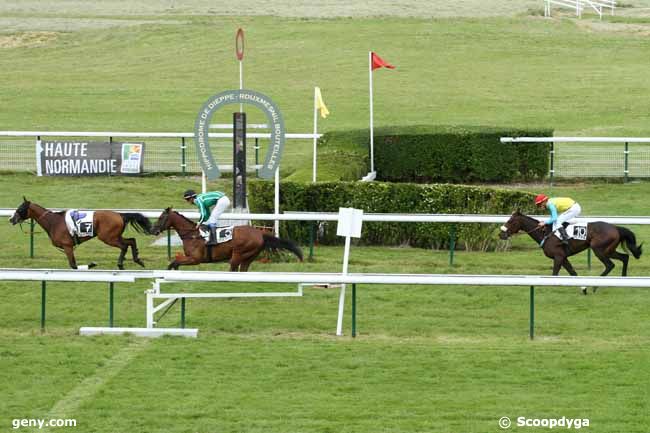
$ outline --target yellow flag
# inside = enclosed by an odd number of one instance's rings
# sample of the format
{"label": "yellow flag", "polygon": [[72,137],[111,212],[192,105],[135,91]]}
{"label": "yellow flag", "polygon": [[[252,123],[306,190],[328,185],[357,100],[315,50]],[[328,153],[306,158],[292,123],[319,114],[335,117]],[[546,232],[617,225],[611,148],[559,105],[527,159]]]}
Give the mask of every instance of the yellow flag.
{"label": "yellow flag", "polygon": [[322,98],[321,91],[319,87],[315,87],[315,104],[316,104],[315,108],[319,110],[322,118],[326,118],[329,114],[330,113],[328,109],[324,103]]}

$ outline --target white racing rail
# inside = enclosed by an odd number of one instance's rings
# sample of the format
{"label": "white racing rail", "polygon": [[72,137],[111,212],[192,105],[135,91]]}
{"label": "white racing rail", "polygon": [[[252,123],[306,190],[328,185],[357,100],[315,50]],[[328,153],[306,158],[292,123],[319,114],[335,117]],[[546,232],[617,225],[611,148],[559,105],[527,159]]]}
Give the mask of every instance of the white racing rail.
{"label": "white racing rail", "polygon": [[[489,286],[513,286],[530,287],[531,303],[530,334],[533,338],[534,314],[534,286],[573,287],[605,287],[650,288],[650,277],[581,277],[559,276],[505,275],[408,274],[276,273],[251,272],[247,273],[200,271],[165,271],[161,270],[145,271],[86,271],[39,269],[0,269],[0,280],[39,281],[87,281],[131,282],[140,278],[154,279],[153,288],[145,292],[147,305],[146,318],[146,328],[114,328],[110,327],[82,328],[82,335],[125,333],[132,333],[143,336],[156,337],[162,335],[178,335],[196,337],[198,331],[194,329],[183,331],[176,328],[155,328],[154,316],[157,311],[169,306],[176,300],[181,299],[182,303],[181,317],[184,325],[184,299],[189,298],[259,297],[292,296],[296,297],[304,295],[301,286],[294,292],[286,292],[194,293],[190,292],[162,293],[160,289],[161,283],[231,282],[236,283],[287,283],[305,285],[349,284],[353,285],[352,296],[353,311],[352,316],[352,336],[356,335],[355,327],[356,319],[356,285],[439,285],[452,286],[457,285],[478,287]],[[42,326],[44,326],[44,306],[45,298],[43,285]],[[154,299],[165,299],[162,303],[155,306]]]}
{"label": "white racing rail", "polygon": [[617,0],[544,0],[545,4],[544,13],[546,17],[551,17],[551,9],[552,5],[569,8],[575,10],[576,16],[580,18],[584,9],[591,9],[596,12],[602,21],[603,9],[611,9],[611,15],[613,15],[617,4]]}
{"label": "white racing rail", "polygon": [[[396,214],[364,213],[362,217],[363,222],[400,222],[423,223],[484,223],[501,224],[506,222],[511,215],[456,214]],[[269,221],[277,220],[284,221],[338,221],[338,213],[300,212],[288,211],[281,214],[237,213],[225,213],[221,216],[223,220],[238,219]],[[575,218],[572,222],[583,223],[601,221],[613,224],[644,225],[650,224],[650,217],[640,216],[590,216]],[[157,218],[163,210],[141,209],[102,209],[118,212],[135,212],[143,214],[147,218]],[[178,212],[191,219],[199,219],[199,212],[179,209]],[[16,209],[2,208],[0,212],[0,217],[11,217]],[[534,218],[542,220],[547,219],[548,215],[530,215]],[[50,208],[51,211],[61,211],[66,209],[60,208]],[[79,210],[92,210],[80,208]]]}

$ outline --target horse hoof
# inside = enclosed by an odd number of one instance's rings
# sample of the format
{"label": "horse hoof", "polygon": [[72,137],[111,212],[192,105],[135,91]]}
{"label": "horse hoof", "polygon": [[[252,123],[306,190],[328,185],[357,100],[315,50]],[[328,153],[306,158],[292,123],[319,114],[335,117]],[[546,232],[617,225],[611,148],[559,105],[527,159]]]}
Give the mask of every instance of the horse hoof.
{"label": "horse hoof", "polygon": [[581,290],[583,295],[587,295],[587,288],[588,287],[584,286],[580,288],[582,289]]}
{"label": "horse hoof", "polygon": [[88,269],[91,269],[97,266],[97,263],[95,262],[90,262],[88,265]]}
{"label": "horse hoof", "polygon": [[142,267],[144,268],[145,266],[144,262],[142,260],[138,259],[134,261],[136,262],[134,263],[136,263]]}
{"label": "horse hoof", "polygon": [[118,264],[118,269],[120,270],[124,270],[124,266],[120,264]]}

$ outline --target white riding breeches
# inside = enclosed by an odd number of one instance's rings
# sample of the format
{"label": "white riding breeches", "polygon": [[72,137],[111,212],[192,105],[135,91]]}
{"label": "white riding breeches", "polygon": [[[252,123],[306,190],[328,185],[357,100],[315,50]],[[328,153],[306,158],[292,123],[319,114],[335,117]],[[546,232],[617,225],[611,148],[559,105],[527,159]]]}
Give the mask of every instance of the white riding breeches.
{"label": "white riding breeches", "polygon": [[212,224],[216,225],[222,213],[229,207],[231,203],[228,197],[224,195],[224,196],[219,199],[212,210],[209,218],[204,224],[208,225]]}
{"label": "white riding breeches", "polygon": [[553,231],[557,230],[565,222],[567,222],[574,218],[578,217],[581,211],[581,206],[576,202],[574,205],[558,216],[556,220],[553,224]]}

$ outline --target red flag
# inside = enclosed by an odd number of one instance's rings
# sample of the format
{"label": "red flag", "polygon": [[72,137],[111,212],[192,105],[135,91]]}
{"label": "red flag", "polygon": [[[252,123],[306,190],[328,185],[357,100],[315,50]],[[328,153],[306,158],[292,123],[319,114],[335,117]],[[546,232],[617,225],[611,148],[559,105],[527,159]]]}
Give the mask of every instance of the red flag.
{"label": "red flag", "polygon": [[372,67],[371,65],[372,70],[379,69],[377,68],[385,67],[390,69],[394,69],[395,67],[382,59],[374,52],[372,52],[371,59]]}

